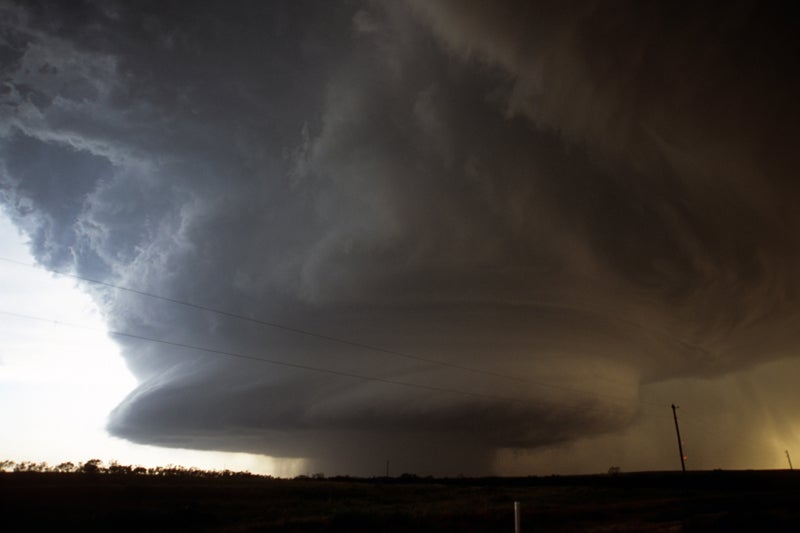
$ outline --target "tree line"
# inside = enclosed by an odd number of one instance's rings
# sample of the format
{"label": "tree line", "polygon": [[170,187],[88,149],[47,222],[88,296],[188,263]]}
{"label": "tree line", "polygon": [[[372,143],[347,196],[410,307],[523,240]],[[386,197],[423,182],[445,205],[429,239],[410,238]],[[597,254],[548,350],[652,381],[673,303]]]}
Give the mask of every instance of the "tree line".
{"label": "tree line", "polygon": [[215,470],[205,470],[192,467],[185,467],[177,465],[160,466],[147,468],[142,466],[125,465],[119,464],[116,460],[105,463],[99,459],[90,459],[82,463],[64,462],[52,466],[46,462],[39,462],[25,461],[17,462],[9,460],[0,460],[0,472],[11,473],[29,472],[40,473],[65,473],[95,475],[159,476],[164,477],[173,476],[204,478],[272,478],[268,476],[253,474],[247,471]]}

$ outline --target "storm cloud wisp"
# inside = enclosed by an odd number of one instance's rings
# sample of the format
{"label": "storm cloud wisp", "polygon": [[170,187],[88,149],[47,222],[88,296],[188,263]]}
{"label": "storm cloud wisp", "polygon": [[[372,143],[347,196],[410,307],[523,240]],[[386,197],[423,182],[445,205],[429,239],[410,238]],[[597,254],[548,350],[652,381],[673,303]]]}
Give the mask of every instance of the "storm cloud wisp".
{"label": "storm cloud wisp", "polygon": [[[0,96],[0,188],[4,209],[29,236],[36,259],[48,267],[229,313],[221,314],[98,285],[85,286],[104,309],[110,328],[174,344],[117,339],[140,386],[112,413],[110,432],[143,443],[302,457],[328,472],[372,473],[389,457],[417,473],[488,472],[499,449],[532,449],[625,429],[640,410],[639,387],[675,379],[716,377],[794,356],[800,343],[798,307],[800,196],[796,183],[797,42],[784,14],[755,2],[694,6],[595,3],[415,1],[392,2],[179,3],[4,3],[0,9],[2,88]],[[244,354],[287,364],[265,364],[224,354]]]}

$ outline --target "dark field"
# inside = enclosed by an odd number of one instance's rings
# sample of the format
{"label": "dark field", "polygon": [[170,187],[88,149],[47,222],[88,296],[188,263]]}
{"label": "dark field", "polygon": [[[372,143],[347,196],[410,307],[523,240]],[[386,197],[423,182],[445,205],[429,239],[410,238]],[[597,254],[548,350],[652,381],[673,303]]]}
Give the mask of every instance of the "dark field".
{"label": "dark field", "polygon": [[256,478],[234,479],[199,479],[183,476],[165,477],[132,475],[28,472],[0,474],[0,508],[3,531],[62,531],[66,530],[155,531],[514,531],[513,501],[521,502],[521,531],[800,531],[800,471],[716,471],[687,473],[645,473],[602,476],[460,479],[287,480]]}

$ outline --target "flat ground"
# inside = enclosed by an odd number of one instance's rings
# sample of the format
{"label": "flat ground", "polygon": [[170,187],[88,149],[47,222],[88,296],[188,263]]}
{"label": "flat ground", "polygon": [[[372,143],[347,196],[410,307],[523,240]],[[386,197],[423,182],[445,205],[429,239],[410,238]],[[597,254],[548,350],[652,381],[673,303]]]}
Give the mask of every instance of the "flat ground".
{"label": "flat ground", "polygon": [[615,476],[578,476],[464,479],[287,480],[255,478],[243,479],[171,477],[102,474],[0,473],[0,513],[3,531],[62,531],[66,530],[149,531],[513,531],[513,501],[521,502],[521,531],[800,531],[800,471],[716,471],[712,472],[623,474]]}

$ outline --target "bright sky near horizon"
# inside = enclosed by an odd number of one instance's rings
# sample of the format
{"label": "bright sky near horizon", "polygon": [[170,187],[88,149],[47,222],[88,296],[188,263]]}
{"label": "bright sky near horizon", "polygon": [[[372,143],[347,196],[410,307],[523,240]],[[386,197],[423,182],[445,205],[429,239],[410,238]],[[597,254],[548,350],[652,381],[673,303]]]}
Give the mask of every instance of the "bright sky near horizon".
{"label": "bright sky near horizon", "polygon": [[[92,458],[146,466],[161,466],[172,464],[209,469],[246,470],[255,473],[292,476],[292,465],[284,461],[276,462],[268,457],[244,453],[213,452],[139,445],[109,435],[105,429],[107,415],[136,385],[136,381],[127,368],[116,344],[103,331],[106,326],[98,308],[73,280],[53,275],[40,268],[31,268],[0,261],[0,336],[0,398],[4,436],[0,443],[0,458],[16,461],[45,461],[52,465],[67,461],[82,462]],[[0,256],[29,264],[35,263],[25,245],[24,238],[4,214],[0,212]],[[52,320],[45,322],[4,313],[13,313]],[[84,328],[67,326],[56,322],[80,325]]]}

